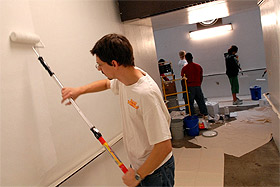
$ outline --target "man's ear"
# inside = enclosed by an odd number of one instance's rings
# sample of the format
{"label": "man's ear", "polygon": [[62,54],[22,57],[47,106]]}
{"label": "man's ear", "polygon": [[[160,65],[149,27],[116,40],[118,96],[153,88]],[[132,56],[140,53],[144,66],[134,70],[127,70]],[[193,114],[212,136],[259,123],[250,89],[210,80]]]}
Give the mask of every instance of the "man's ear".
{"label": "man's ear", "polygon": [[117,61],[116,60],[112,60],[112,62],[111,62],[113,67],[118,67],[119,65]]}

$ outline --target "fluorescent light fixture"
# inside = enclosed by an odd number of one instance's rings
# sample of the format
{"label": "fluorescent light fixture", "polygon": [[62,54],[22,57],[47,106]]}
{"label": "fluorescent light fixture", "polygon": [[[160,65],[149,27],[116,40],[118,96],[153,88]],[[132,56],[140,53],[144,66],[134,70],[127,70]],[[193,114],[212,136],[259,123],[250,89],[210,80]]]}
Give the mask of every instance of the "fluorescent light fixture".
{"label": "fluorescent light fixture", "polygon": [[188,14],[188,23],[191,24],[200,22],[213,19],[225,17],[229,16],[229,11],[226,3],[225,0],[219,0],[215,1],[198,5],[187,8]]}
{"label": "fluorescent light fixture", "polygon": [[196,31],[192,31],[188,34],[190,34],[190,38],[195,39],[199,39],[208,38],[224,34],[230,31],[231,29],[232,31],[232,26],[231,24],[227,24],[225,25],[214,27],[213,27],[206,29],[198,30]]}

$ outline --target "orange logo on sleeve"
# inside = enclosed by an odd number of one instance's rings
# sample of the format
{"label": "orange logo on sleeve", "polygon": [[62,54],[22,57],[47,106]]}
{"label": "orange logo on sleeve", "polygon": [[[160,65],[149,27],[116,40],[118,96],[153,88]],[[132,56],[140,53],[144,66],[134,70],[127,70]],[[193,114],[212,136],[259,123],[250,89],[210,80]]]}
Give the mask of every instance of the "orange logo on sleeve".
{"label": "orange logo on sleeve", "polygon": [[132,100],[128,100],[128,104],[134,108],[137,109],[140,107],[138,105],[137,107],[137,102],[136,102],[131,99]]}

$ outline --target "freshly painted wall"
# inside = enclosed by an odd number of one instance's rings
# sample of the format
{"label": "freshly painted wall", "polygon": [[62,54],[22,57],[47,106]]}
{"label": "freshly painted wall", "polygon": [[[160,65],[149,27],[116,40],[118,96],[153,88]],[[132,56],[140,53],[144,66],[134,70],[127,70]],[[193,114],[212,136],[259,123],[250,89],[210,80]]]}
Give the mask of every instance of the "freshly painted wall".
{"label": "freshly painted wall", "polygon": [[266,56],[268,80],[268,86],[270,95],[269,96],[274,109],[276,114],[279,113],[275,117],[273,121],[273,138],[278,148],[280,153],[280,114],[279,116],[280,110],[280,52],[280,23],[279,25],[280,19],[280,5],[278,0],[264,0],[260,5],[261,14],[261,18],[263,33],[265,50]]}
{"label": "freshly painted wall", "polygon": [[[71,174],[77,169],[100,153],[102,147],[92,134],[88,127],[73,107],[60,104],[61,98],[60,89],[39,63],[30,46],[11,42],[9,36],[12,31],[24,31],[38,34],[45,45],[45,49],[38,49],[40,53],[62,83],[66,86],[80,86],[106,77],[95,69],[95,59],[89,52],[97,40],[107,33],[120,33],[126,35],[130,39],[134,48],[136,65],[144,69],[159,82],[159,77],[156,63],[151,63],[157,61],[153,35],[151,27],[124,26],[120,19],[116,2],[112,0],[101,1],[91,0],[47,0],[43,1],[23,0],[0,0],[0,37],[1,77],[0,81],[1,97],[1,186],[55,186]],[[102,93],[88,94],[77,99],[77,103],[87,117],[101,132],[108,143],[114,143],[122,137],[122,129],[119,108],[119,99],[109,90]],[[122,184],[122,173],[112,159],[104,154],[100,156],[98,160],[93,162],[99,170],[93,170],[87,181],[99,181],[98,185],[109,185]],[[108,163],[113,169],[109,171],[99,166]],[[122,153],[120,158],[128,166],[126,155]],[[90,186],[94,184],[89,182],[85,185]],[[138,35],[132,35],[137,30]],[[121,152],[122,147],[117,147]],[[100,173],[108,174],[99,176]],[[106,177],[110,175],[110,181]]]}
{"label": "freshly painted wall", "polygon": [[[233,30],[223,35],[212,38],[208,38],[199,40],[189,39],[189,32],[197,29],[195,24],[187,25],[154,31],[158,59],[163,58],[167,61],[171,61],[177,78],[181,77],[178,65],[179,58],[178,54],[180,50],[184,50],[193,54],[194,60],[202,66],[204,71],[204,78],[202,86],[205,97],[220,97],[231,96],[231,94],[229,82],[225,73],[226,70],[225,65],[224,54],[231,45],[237,45],[239,49],[238,53],[241,66],[244,71],[244,75],[239,77],[240,83],[240,95],[249,95],[250,91],[249,87],[255,85],[260,85],[262,88],[262,92],[267,91],[267,82],[257,82],[256,79],[261,77],[264,70],[252,71],[249,70],[261,69],[266,67],[263,39],[260,18],[260,12],[258,8],[254,8],[222,19],[224,24],[231,23],[233,27]],[[177,90],[181,88],[180,84],[177,84]]]}

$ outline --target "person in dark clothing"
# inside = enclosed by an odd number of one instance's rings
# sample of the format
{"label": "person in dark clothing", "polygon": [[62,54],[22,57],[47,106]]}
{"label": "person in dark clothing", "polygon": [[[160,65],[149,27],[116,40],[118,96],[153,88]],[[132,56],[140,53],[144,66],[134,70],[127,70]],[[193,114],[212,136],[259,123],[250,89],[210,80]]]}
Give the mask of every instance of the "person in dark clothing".
{"label": "person in dark clothing", "polygon": [[[193,57],[191,53],[187,53],[185,56],[188,63],[188,64],[183,67],[181,71],[181,76],[187,78],[187,86],[189,97],[189,102],[191,111],[191,115],[195,115],[194,103],[194,99],[197,103],[201,114],[208,117],[208,111],[205,103],[205,99],[201,88],[201,84],[203,79],[203,70],[201,66],[193,61]],[[187,98],[185,93],[183,94],[185,102],[186,103],[188,103]],[[186,88],[182,82],[182,87],[185,92]],[[188,114],[188,109],[186,106],[186,111]]]}
{"label": "person in dark clothing", "polygon": [[158,62],[159,69],[160,73],[160,75],[165,81],[169,81],[168,77],[165,75],[164,68],[160,68],[164,66],[165,62],[165,60],[164,59],[160,59]]}
{"label": "person in dark clothing", "polygon": [[226,66],[226,73],[229,79],[231,87],[233,101],[233,105],[238,105],[242,104],[242,100],[241,100],[236,96],[239,91],[239,87],[238,76],[239,70],[243,71],[242,70],[239,63],[238,56],[236,54],[238,50],[238,47],[234,45],[233,45],[228,49],[228,53],[224,53],[225,60]]}

